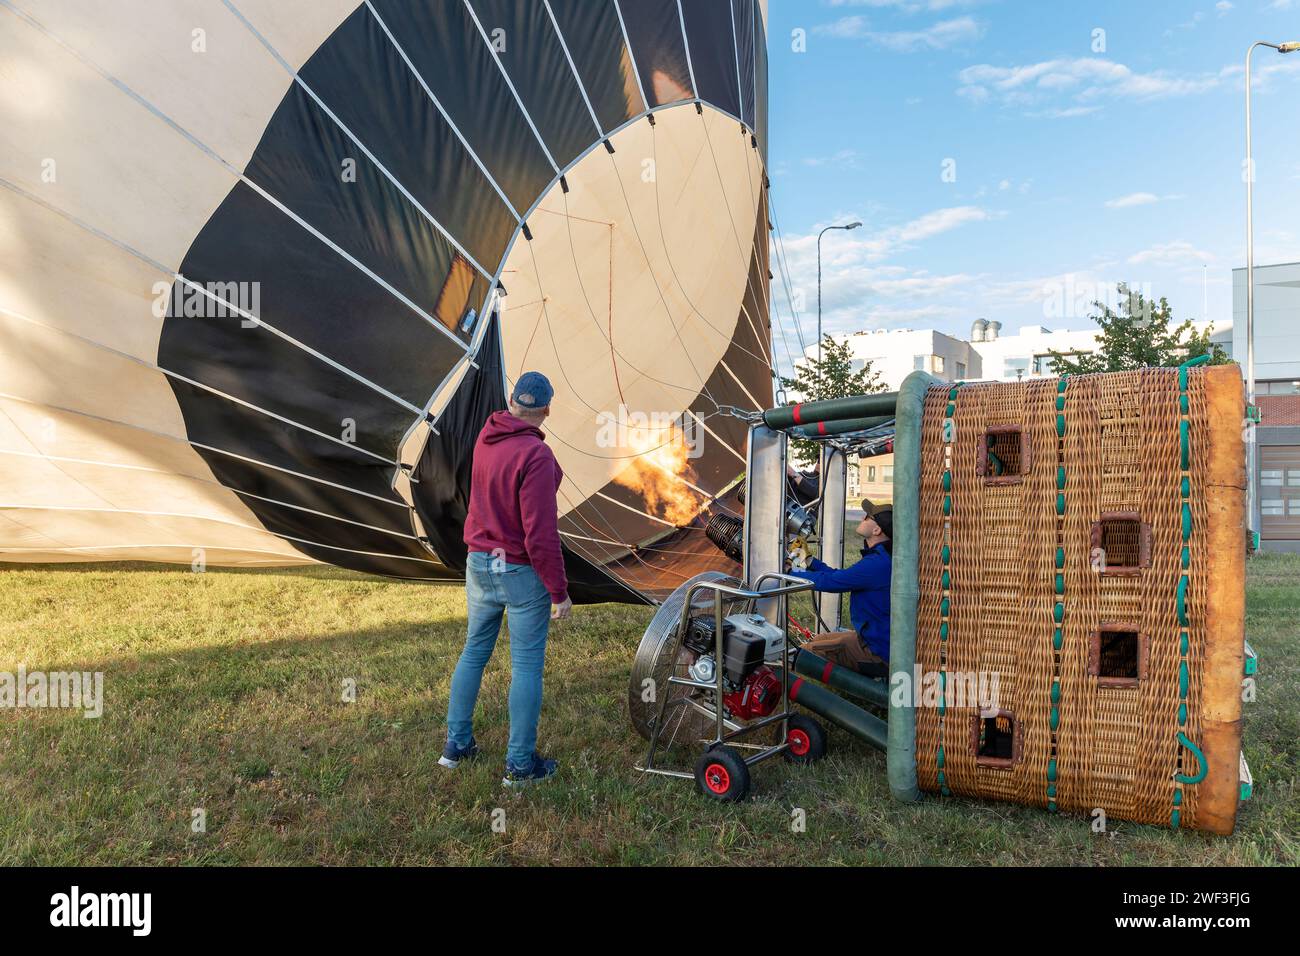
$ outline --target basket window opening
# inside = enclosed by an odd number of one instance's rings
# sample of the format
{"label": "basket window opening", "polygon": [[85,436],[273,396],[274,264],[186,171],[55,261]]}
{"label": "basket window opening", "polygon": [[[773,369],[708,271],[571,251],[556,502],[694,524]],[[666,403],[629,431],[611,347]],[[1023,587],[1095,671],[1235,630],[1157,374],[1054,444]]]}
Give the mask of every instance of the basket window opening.
{"label": "basket window opening", "polygon": [[1010,761],[1014,755],[1014,718],[1003,713],[995,717],[979,717],[979,735],[976,756],[980,758],[989,758],[1001,761]]}
{"label": "basket window opening", "polygon": [[1141,566],[1141,528],[1139,520],[1114,518],[1101,520],[1101,546],[1106,568],[1135,568]]}
{"label": "basket window opening", "polygon": [[1097,686],[1104,688],[1130,689],[1136,687],[1147,677],[1148,637],[1139,632],[1133,624],[1102,623],[1100,628],[1091,634],[1088,658],[1088,674],[1097,679]]}
{"label": "basket window opening", "polygon": [[1008,478],[1022,476],[1026,462],[1023,447],[1023,434],[1019,429],[989,430],[985,436],[987,462],[985,468],[985,478]]}
{"label": "basket window opening", "polygon": [[1139,639],[1137,631],[1106,631],[1099,634],[1098,676],[1104,678],[1131,680],[1136,683],[1139,676]]}

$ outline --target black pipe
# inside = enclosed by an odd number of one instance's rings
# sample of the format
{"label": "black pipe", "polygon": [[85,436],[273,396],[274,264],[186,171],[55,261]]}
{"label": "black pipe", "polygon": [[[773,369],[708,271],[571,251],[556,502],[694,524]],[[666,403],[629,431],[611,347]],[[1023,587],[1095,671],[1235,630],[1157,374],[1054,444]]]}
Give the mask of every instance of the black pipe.
{"label": "black pipe", "polygon": [[769,428],[779,430],[802,425],[814,425],[820,422],[840,421],[846,419],[863,418],[894,415],[897,401],[897,393],[875,393],[863,395],[803,403],[769,409],[763,412],[763,422]]}
{"label": "black pipe", "polygon": [[858,737],[879,750],[888,751],[888,727],[884,721],[817,684],[799,678],[790,686],[788,699]]}
{"label": "black pipe", "polygon": [[803,426],[795,426],[787,429],[787,433],[793,437],[814,439],[819,437],[845,434],[867,430],[888,424],[894,420],[891,414],[871,417],[853,418],[824,422]]}
{"label": "black pipe", "polygon": [[873,679],[833,663],[812,652],[801,649],[795,655],[792,666],[795,673],[820,682],[882,709],[888,709],[889,688],[884,681]]}

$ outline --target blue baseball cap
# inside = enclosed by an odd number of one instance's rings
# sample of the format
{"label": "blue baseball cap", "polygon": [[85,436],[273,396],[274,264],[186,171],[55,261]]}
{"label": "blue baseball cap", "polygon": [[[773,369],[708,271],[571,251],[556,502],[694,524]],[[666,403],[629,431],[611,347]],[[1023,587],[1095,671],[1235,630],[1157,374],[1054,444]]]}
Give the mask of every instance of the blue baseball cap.
{"label": "blue baseball cap", "polygon": [[539,409],[549,405],[554,393],[554,389],[545,375],[536,371],[527,371],[517,381],[511,396],[511,401],[522,407],[532,409]]}

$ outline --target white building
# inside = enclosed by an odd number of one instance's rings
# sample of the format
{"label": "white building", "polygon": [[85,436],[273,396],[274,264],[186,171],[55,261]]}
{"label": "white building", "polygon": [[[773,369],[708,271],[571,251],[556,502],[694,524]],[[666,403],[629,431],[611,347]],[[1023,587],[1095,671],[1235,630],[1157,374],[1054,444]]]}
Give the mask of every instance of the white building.
{"label": "white building", "polygon": [[[835,337],[848,345],[854,357],[855,368],[861,368],[868,360],[890,390],[896,390],[911,371],[923,370],[945,381],[1005,380],[1053,374],[1051,355],[1053,350],[1066,354],[1089,353],[1095,348],[1095,330],[1051,330],[1035,325],[1022,326],[1013,336],[1001,335],[1001,323],[980,319],[973,323],[969,342],[933,329],[875,329]],[[811,346],[806,354],[815,356],[815,346]]]}
{"label": "white building", "polygon": [[1015,335],[1000,335],[1000,323],[978,320],[972,328],[972,345],[981,354],[984,379],[1010,381],[1019,379],[1055,375],[1052,357],[1053,352],[1069,355],[1091,354],[1096,348],[1096,330],[1052,330],[1039,325],[1022,325]]}
{"label": "white building", "polygon": [[[1262,419],[1255,433],[1258,444],[1258,471],[1256,487],[1262,549],[1300,552],[1300,330],[1300,262],[1255,267],[1254,353],[1257,403]],[[1237,268],[1233,273],[1232,357],[1246,370],[1246,270]]]}
{"label": "white building", "polygon": [[[897,390],[906,376],[916,370],[923,370],[941,379],[953,381],[982,378],[980,355],[970,343],[935,330],[877,329],[836,337],[837,341],[846,342],[852,351],[854,370],[860,370],[868,360],[890,391]],[[808,351],[809,356],[814,356],[817,348],[813,345]]]}

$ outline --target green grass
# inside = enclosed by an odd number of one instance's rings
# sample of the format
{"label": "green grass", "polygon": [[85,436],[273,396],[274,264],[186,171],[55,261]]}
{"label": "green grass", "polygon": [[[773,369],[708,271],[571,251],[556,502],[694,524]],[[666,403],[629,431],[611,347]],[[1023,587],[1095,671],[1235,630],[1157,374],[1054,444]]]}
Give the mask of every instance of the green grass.
{"label": "green grass", "polygon": [[[465,611],[463,588],[387,582],[333,569],[249,572],[114,566],[0,569],[0,669],[104,671],[105,711],[98,721],[60,710],[0,710],[0,863],[7,864],[884,864],[1298,864],[1300,743],[1296,623],[1300,607],[1300,557],[1267,556],[1250,563],[1248,634],[1261,658],[1259,701],[1247,707],[1245,741],[1257,788],[1231,839],[1112,821],[1110,834],[1093,834],[1085,820],[1004,804],[952,799],[902,806],[889,797],[882,755],[835,731],[831,758],[807,769],[772,760],[755,768],[755,796],[740,806],[707,803],[689,782],[645,777],[631,769],[644,752],[626,717],[626,674],[651,610],[611,605],[584,607],[551,634],[541,742],[563,764],[559,779],[519,795],[502,791],[500,777],[507,727],[508,656],[502,646],[486,676],[476,731],[486,756],[451,774],[438,767],[449,677],[463,639]],[[191,833],[193,809],[206,810],[207,832]],[[793,809],[806,810],[807,832],[791,832]],[[356,681],[356,703],[342,700],[346,680]]]}

